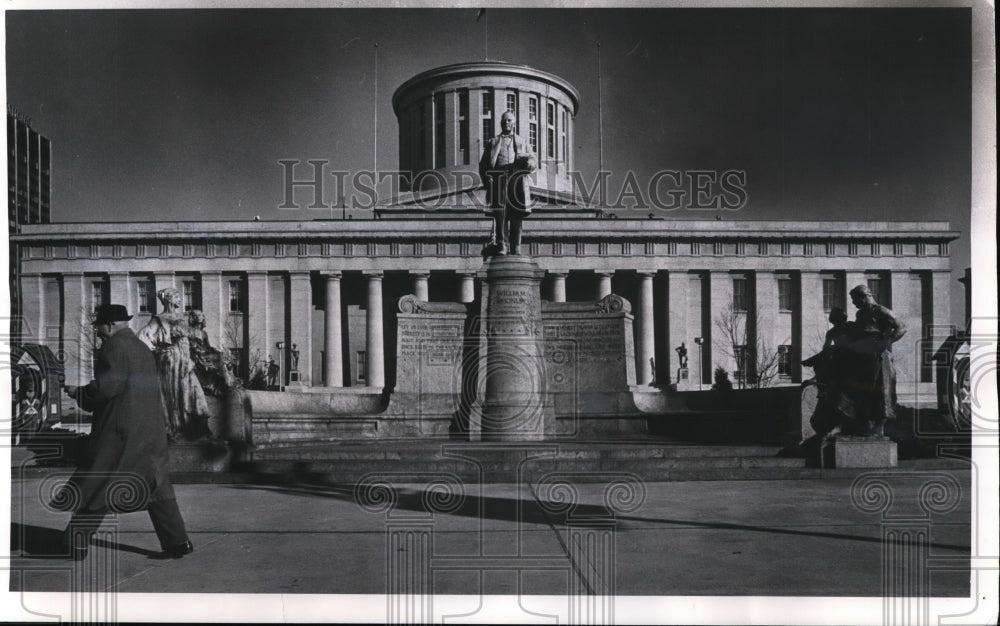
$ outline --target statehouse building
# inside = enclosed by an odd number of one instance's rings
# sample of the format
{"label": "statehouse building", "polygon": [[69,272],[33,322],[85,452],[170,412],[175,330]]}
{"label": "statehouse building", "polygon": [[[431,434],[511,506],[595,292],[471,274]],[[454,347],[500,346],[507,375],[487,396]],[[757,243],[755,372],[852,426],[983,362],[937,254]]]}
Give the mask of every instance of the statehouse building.
{"label": "statehouse building", "polygon": [[[951,335],[951,268],[948,245],[959,236],[947,222],[750,221],[709,219],[693,220],[614,216],[604,207],[578,202],[572,190],[574,121],[581,105],[577,91],[562,78],[528,67],[499,62],[474,62],[435,68],[407,80],[392,96],[399,129],[399,169],[429,173],[421,184],[404,185],[392,203],[374,208],[370,218],[275,221],[94,223],[22,223],[10,237],[19,259],[19,301],[25,340],[48,345],[64,359],[68,384],[83,384],[92,375],[87,317],[99,303],[126,303],[137,330],[160,308],[155,293],[168,285],[181,290],[185,308],[204,310],[210,342],[233,356],[241,376],[272,358],[280,364],[285,393],[317,391],[356,393],[360,390],[391,392],[396,384],[399,301],[406,294],[431,303],[473,303],[479,298],[484,245],[492,224],[483,215],[480,182],[457,174],[476,171],[482,140],[496,135],[503,110],[517,115],[516,133],[527,140],[539,159],[531,190],[537,206],[524,226],[524,250],[544,272],[542,298],[553,303],[596,301],[613,292],[631,303],[635,386],[668,393],[710,387],[717,366],[740,377],[740,365],[721,338],[717,317],[727,306],[752,319],[755,332],[778,353],[776,384],[796,385],[812,374],[800,361],[821,348],[831,307],[841,306],[854,318],[847,291],[857,284],[868,284],[878,302],[890,307],[909,326],[909,334],[895,349],[900,398],[914,391],[934,402],[936,371],[915,347],[920,339]],[[687,348],[687,379],[679,379],[681,343]],[[290,378],[293,348],[297,353],[297,381]]]}

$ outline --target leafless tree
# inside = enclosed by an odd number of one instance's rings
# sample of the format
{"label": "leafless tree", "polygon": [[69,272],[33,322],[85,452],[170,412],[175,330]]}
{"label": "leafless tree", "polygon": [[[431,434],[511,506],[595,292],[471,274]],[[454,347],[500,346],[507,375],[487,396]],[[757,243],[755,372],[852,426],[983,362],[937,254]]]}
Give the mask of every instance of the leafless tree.
{"label": "leafless tree", "polygon": [[752,388],[758,389],[771,386],[778,377],[780,354],[771,343],[762,337],[763,333],[756,332],[756,328],[767,328],[768,324],[761,314],[759,307],[754,306],[748,309],[741,309],[731,300],[716,317],[715,325],[719,332],[718,345],[723,352],[732,358],[736,365],[737,374],[735,378],[739,389]]}
{"label": "leafless tree", "polygon": [[[86,307],[80,307],[77,314],[64,320],[62,336],[62,345],[58,347],[50,345],[65,365],[75,365],[80,373],[82,379],[89,378],[93,373],[93,366],[100,343],[91,323],[94,318],[94,312]],[[42,342],[49,343],[44,338]]]}
{"label": "leafless tree", "polygon": [[239,357],[230,357],[236,359],[232,364],[234,376],[246,381],[246,388],[253,388],[252,382],[259,378],[263,381],[266,377],[266,363],[262,355],[256,335],[243,334],[245,321],[241,315],[228,315],[223,328],[223,348],[228,355],[239,354]]}

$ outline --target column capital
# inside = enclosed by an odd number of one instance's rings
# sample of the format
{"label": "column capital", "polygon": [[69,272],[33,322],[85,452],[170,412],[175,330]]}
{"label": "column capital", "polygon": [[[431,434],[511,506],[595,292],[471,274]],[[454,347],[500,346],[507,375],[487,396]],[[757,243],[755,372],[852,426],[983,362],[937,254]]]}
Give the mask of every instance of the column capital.
{"label": "column capital", "polygon": [[328,280],[338,280],[342,279],[342,272],[339,270],[332,270],[330,271],[321,271],[320,275],[324,277]]}
{"label": "column capital", "polygon": [[595,275],[605,277],[610,277],[615,274],[616,270],[594,270]]}
{"label": "column capital", "polygon": [[384,273],[380,270],[364,270],[361,274],[370,280],[375,279],[382,280]]}
{"label": "column capital", "polygon": [[109,277],[127,277],[129,273],[128,271],[118,270],[112,270],[106,272]]}
{"label": "column capital", "polygon": [[567,270],[549,270],[548,275],[553,277],[560,278],[567,278],[569,271]]}
{"label": "column capital", "polygon": [[[430,274],[430,270],[408,270],[409,275],[417,277],[422,277],[427,278]],[[380,274],[381,276],[381,271]]]}
{"label": "column capital", "polygon": [[657,274],[657,270],[637,270],[637,275],[641,277],[645,277],[652,278]]}
{"label": "column capital", "polygon": [[266,277],[268,273],[266,270],[247,270],[243,272],[248,278],[253,277],[255,278]]}

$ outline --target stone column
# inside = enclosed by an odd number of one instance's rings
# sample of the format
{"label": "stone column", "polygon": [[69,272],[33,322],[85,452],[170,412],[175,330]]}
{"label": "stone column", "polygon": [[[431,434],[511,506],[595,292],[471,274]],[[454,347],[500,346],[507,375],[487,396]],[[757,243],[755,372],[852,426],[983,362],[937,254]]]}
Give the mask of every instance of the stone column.
{"label": "stone column", "polygon": [[290,308],[288,334],[290,343],[296,345],[299,352],[298,373],[298,382],[305,386],[310,386],[312,381],[313,360],[312,355],[312,295],[310,273],[306,271],[290,271],[289,276]]}
{"label": "stone column", "polygon": [[687,337],[688,289],[690,278],[686,272],[670,270],[667,277],[667,291],[666,300],[663,304],[667,311],[667,347],[668,363],[663,365],[668,368],[660,380],[665,380],[669,376],[671,382],[681,382],[676,380],[677,373],[681,366],[676,350],[683,342],[688,352],[688,366],[689,372],[695,371],[691,366],[694,362],[696,367],[700,366],[700,359],[693,352],[700,348],[694,343],[694,336]]}
{"label": "stone column", "polygon": [[[907,335],[893,346],[893,359],[897,377],[897,385],[907,387],[915,381],[914,372],[916,368],[913,351],[920,336],[921,315],[914,315],[914,297],[919,304],[921,296],[921,281],[914,281],[908,271],[891,271],[889,278],[889,302],[878,302],[891,309],[896,317],[907,326]],[[852,304],[848,310],[850,319],[854,318],[854,308]]]}
{"label": "stone column", "polygon": [[551,286],[552,294],[552,302],[566,302],[566,282],[567,272],[549,272],[552,280]]}
{"label": "stone column", "polygon": [[[754,355],[751,351],[751,358],[755,370],[761,359],[775,355],[787,336],[779,336],[779,327],[783,327],[778,302],[778,290],[776,277],[773,272],[757,270],[747,279],[751,290],[750,307],[747,319],[752,324],[747,336],[748,344],[754,345],[758,348],[771,351],[772,355]],[[777,365],[775,365],[774,377],[773,381],[777,382]]]}
{"label": "stone column", "polygon": [[654,321],[653,310],[653,280],[654,272],[639,272],[639,305],[637,313],[638,343],[636,352],[637,360],[637,377],[636,384],[641,385],[650,385],[653,381],[653,366],[652,362],[655,352]]}
{"label": "stone column", "polygon": [[385,377],[382,296],[382,271],[373,271],[364,273],[367,279],[366,353],[366,384],[371,387],[385,387]]}
{"label": "stone column", "polygon": [[486,338],[485,371],[480,370],[480,380],[484,388],[481,430],[484,441],[530,441],[543,439],[545,431],[545,365],[540,343],[542,329],[541,315],[540,283],[544,273],[530,258],[523,256],[499,256],[487,259],[485,280],[488,286],[486,293],[484,333]]}
{"label": "stone column", "polygon": [[46,334],[44,320],[44,286],[42,276],[38,274],[22,274],[20,278],[21,308],[22,322],[17,330],[23,343],[34,342],[46,343]]}
{"label": "stone column", "polygon": [[[896,345],[905,344],[913,347],[921,336],[931,340],[931,345],[927,346],[928,349],[936,349],[952,332],[953,323],[951,309],[950,287],[951,283],[951,272],[947,271],[933,271],[930,279],[931,295],[931,311],[930,330],[924,334],[924,328],[911,328],[906,337]],[[923,363],[929,362],[922,359],[930,357],[921,357]],[[935,372],[935,368],[930,368],[930,372]]]}
{"label": "stone column", "polygon": [[94,347],[89,334],[84,332],[90,326],[89,309],[85,300],[86,294],[84,276],[79,272],[67,272],[62,275],[63,319],[62,350],[65,356],[65,376],[67,384],[78,386],[86,384],[90,378],[91,367],[89,361]]}
{"label": "stone column", "polygon": [[464,303],[469,303],[474,301],[475,297],[475,291],[474,274],[470,273],[460,273],[461,286],[460,301]]}
{"label": "stone column", "polygon": [[[174,272],[154,272],[154,292],[158,292],[162,289],[170,287],[177,288],[174,279]],[[162,308],[157,298],[157,312],[159,312]]]}
{"label": "stone column", "polygon": [[793,341],[799,345],[802,359],[793,359],[793,376],[797,370],[801,379],[812,377],[814,373],[810,368],[803,372],[800,361],[816,354],[822,349],[826,331],[829,326],[827,319],[828,315],[823,308],[823,275],[817,271],[802,271],[800,274],[797,313],[799,317],[798,330],[798,336],[793,336]]}
{"label": "stone column", "polygon": [[429,271],[421,270],[409,272],[413,279],[413,294],[420,300],[425,301],[429,301],[429,286],[428,288]]}
{"label": "stone column", "polygon": [[734,386],[739,386],[735,375],[736,367],[736,361],[727,353],[733,350],[728,339],[718,326],[719,316],[729,309],[733,300],[733,276],[727,272],[712,271],[708,273],[708,301],[703,303],[703,315],[705,327],[705,340],[704,353],[708,368],[709,382],[714,382],[714,372],[717,366],[722,366],[729,374]]}
{"label": "stone column", "polygon": [[597,286],[597,300],[603,299],[603,298],[612,293],[611,281],[614,271],[596,271],[595,275],[598,281]]}
{"label": "stone column", "polygon": [[130,315],[135,315],[137,312],[129,296],[129,288],[128,273],[120,271],[108,272],[109,280],[109,304],[120,304],[126,306]]}
{"label": "stone column", "polygon": [[236,346],[224,345],[226,339],[225,326],[229,316],[228,298],[223,306],[223,285],[221,272],[214,270],[200,272],[200,288],[202,296],[202,310],[205,316],[205,329],[210,344],[214,347],[223,351]]}
{"label": "stone column", "polygon": [[343,387],[343,345],[341,313],[341,272],[330,272],[325,274],[326,278],[326,305],[325,320],[326,328],[324,350],[324,355],[326,378],[326,385],[330,387]]}
{"label": "stone column", "polygon": [[[269,315],[269,288],[267,275],[266,271],[248,271],[246,275],[247,279],[246,312],[244,322],[247,326],[248,345],[245,346],[248,365],[253,366],[256,360],[258,365],[266,364],[267,354],[275,348],[270,336],[268,319]],[[287,371],[288,367],[288,350],[291,346],[286,346],[283,368]],[[248,379],[253,377],[253,371],[247,371]],[[286,376],[284,370],[281,376]]]}
{"label": "stone column", "polygon": [[850,295],[850,290],[859,285],[867,285],[867,278],[864,272],[852,271],[845,271],[845,282],[843,298],[845,312],[847,312],[849,319],[853,320],[857,309],[853,306]]}

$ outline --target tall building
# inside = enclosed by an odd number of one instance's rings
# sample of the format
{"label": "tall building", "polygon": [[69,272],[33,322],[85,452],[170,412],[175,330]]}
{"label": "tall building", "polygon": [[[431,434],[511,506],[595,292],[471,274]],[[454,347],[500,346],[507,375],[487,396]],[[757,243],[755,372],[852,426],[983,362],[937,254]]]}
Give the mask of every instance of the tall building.
{"label": "tall building", "polygon": [[[949,335],[951,316],[949,243],[959,237],[947,222],[732,221],[631,218],[607,219],[612,209],[573,205],[569,174],[574,168],[574,122],[580,103],[576,90],[563,79],[531,68],[501,63],[467,63],[430,70],[405,81],[392,99],[400,125],[400,169],[437,172],[448,183],[458,171],[475,172],[483,139],[496,133],[503,110],[517,112],[517,130],[538,152],[540,167],[531,186],[541,205],[524,224],[524,249],[545,272],[542,297],[556,302],[596,300],[614,291],[633,305],[636,385],[689,388],[710,384],[717,366],[738,378],[747,374],[740,345],[726,339],[721,317],[727,310],[775,353],[777,384],[796,384],[811,374],[800,361],[821,347],[830,309],[841,306],[854,316],[847,293],[855,284],[868,284],[878,301],[892,308],[911,329],[895,350],[900,394],[916,393],[934,402],[934,372],[919,340]],[[294,345],[301,384],[305,387],[394,389],[396,368],[398,300],[409,293],[423,300],[473,303],[477,299],[482,246],[490,234],[477,181],[437,191],[433,210],[420,208],[420,189],[405,190],[392,206],[378,208],[372,219],[179,223],[163,222],[65,224],[25,223],[12,239],[20,250],[22,307],[29,324],[66,356],[67,380],[73,385],[89,377],[86,317],[100,302],[126,303],[140,329],[158,309],[155,293],[167,285],[181,290],[185,307],[205,310],[210,341],[237,357],[242,374],[274,357],[287,383]],[[681,344],[686,345],[689,380],[678,381]]]}
{"label": "tall building", "polygon": [[[51,216],[51,173],[52,153],[50,140],[38,133],[31,125],[31,119],[8,106],[7,115],[8,179],[8,224],[10,235],[19,232],[23,224],[49,224]],[[20,261],[13,243],[10,247],[11,295],[11,307],[13,319],[17,320],[20,300],[19,289]],[[11,331],[16,334],[22,329],[12,327]]]}

